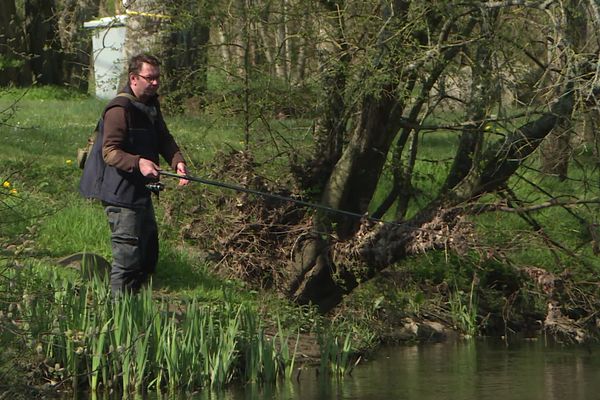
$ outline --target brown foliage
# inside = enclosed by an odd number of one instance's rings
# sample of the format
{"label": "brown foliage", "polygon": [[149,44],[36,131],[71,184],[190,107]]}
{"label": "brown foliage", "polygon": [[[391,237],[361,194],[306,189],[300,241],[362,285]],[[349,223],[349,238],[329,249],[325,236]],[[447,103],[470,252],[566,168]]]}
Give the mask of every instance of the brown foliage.
{"label": "brown foliage", "polygon": [[[238,278],[257,287],[271,287],[279,290],[288,286],[284,284],[296,241],[311,230],[311,220],[306,211],[294,204],[246,193],[215,191],[204,192],[204,202],[209,204],[197,212],[196,218],[185,229],[186,238],[203,241],[203,247],[213,249],[208,257],[216,262],[218,272],[225,277]],[[268,181],[256,172],[256,165],[251,154],[240,150],[218,156],[210,167],[212,180],[233,183],[259,191],[290,197],[298,196],[273,182]]]}

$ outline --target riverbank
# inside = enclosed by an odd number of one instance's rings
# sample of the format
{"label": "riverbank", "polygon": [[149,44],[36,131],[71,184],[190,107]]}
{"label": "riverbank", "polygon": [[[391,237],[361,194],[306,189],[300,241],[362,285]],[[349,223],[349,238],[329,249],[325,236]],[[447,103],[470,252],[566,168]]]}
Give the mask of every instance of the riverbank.
{"label": "riverbank", "polygon": [[[100,390],[120,390],[127,383],[137,390],[169,390],[171,376],[177,377],[172,391],[262,381],[293,379],[305,366],[322,374],[344,376],[358,364],[366,361],[383,345],[389,345],[476,340],[474,336],[512,336],[517,333],[530,338],[555,338],[565,344],[592,342],[596,338],[588,331],[582,336],[572,336],[569,330],[558,332],[546,320],[536,319],[531,309],[523,309],[531,316],[513,314],[513,319],[506,319],[503,332],[484,331],[494,317],[489,309],[485,310],[479,300],[470,303],[476,310],[452,307],[444,298],[444,288],[421,285],[425,297],[414,296],[412,304],[400,307],[391,302],[390,298],[407,292],[409,277],[405,272],[396,277],[391,271],[360,288],[332,313],[322,317],[314,310],[287,305],[266,293],[255,293],[240,302],[234,292],[241,288],[223,286],[223,297],[212,301],[174,293],[163,288],[154,290],[151,298],[145,293],[123,304],[124,310],[105,300],[109,298],[107,281],[89,280],[88,272],[40,263],[32,260],[3,265],[3,300],[9,303],[1,317],[3,353],[0,373],[11,386],[20,387],[27,398],[46,397],[51,393],[75,390],[87,390],[97,384]],[[194,343],[199,347],[212,337],[214,355],[226,350],[225,343],[231,343],[229,361],[221,359],[233,369],[220,384],[212,384],[208,367],[195,361],[191,354],[205,352],[201,359],[211,360],[210,349],[197,347],[185,337],[207,338]],[[200,377],[187,379],[193,386],[185,387],[186,376],[196,370]],[[169,343],[178,344],[175,365]],[[532,326],[518,331],[520,320]],[[476,332],[472,335],[464,328],[475,325]],[[166,367],[182,369],[159,374]],[[473,286],[473,296],[477,296],[481,288]],[[197,326],[193,333],[186,334],[186,328]],[[374,298],[373,289],[382,294]],[[250,367],[249,358],[258,363]]]}
{"label": "riverbank", "polygon": [[[466,220],[463,242],[405,260],[361,284],[327,315],[319,315],[314,307],[296,305],[277,284],[298,239],[311,230],[311,212],[194,184],[182,190],[168,181],[156,208],[160,226],[161,254],[153,291],[161,296],[150,303],[156,315],[172,315],[173,307],[192,302],[219,310],[213,317],[224,314],[219,307],[245,311],[263,329],[265,339],[283,335],[290,338],[288,361],[295,355],[294,364],[306,354],[306,360],[346,374],[358,355],[364,355],[383,344],[449,340],[454,337],[499,336],[521,333],[527,336],[553,335],[566,343],[595,341],[598,328],[596,312],[600,304],[598,259],[593,250],[596,239],[593,206],[577,214],[591,222],[585,227],[565,218],[570,209],[549,209],[535,216],[544,222],[547,230],[534,229],[536,224],[520,215],[493,212]],[[116,369],[105,374],[123,378],[118,369],[127,355],[116,352],[117,341],[111,349],[106,335],[100,353],[89,350],[99,343],[103,329],[114,334],[111,317],[95,320],[88,327],[93,334],[82,337],[71,334],[86,331],[60,307],[78,299],[82,311],[88,306],[82,279],[58,264],[58,260],[83,251],[110,259],[109,232],[101,206],[81,199],[76,189],[81,171],[74,165],[77,148],[85,144],[104,103],[68,92],[35,89],[33,98],[20,100],[10,124],[0,125],[4,147],[0,155],[0,265],[2,348],[13,349],[2,354],[1,381],[63,387],[79,374],[85,382],[106,357]],[[295,187],[283,161],[276,159],[277,146],[257,145],[247,152],[240,140],[241,124],[233,117],[208,115],[198,117],[171,117],[168,122],[174,134],[184,143],[194,175],[209,176],[280,193]],[[289,137],[282,138],[304,149],[313,145],[309,137],[295,135],[303,121],[278,121]],[[561,182],[526,171],[546,187],[558,187],[565,193],[583,190],[576,180]],[[432,154],[443,159],[454,142],[441,135],[422,139],[431,141]],[[158,367],[140,381],[145,385],[153,381],[169,361],[153,359]],[[115,315],[107,303],[95,302],[100,309],[87,315]],[[235,359],[237,382],[246,381],[241,359]],[[23,93],[15,92],[0,99],[6,109]],[[232,313],[218,327],[242,324]],[[432,169],[420,171],[430,179],[440,178]],[[53,319],[64,324],[54,333]],[[156,332],[147,339],[159,344]],[[250,342],[241,333],[236,342]],[[425,192],[416,201],[428,201]],[[257,158],[278,161],[258,163]],[[204,375],[199,386],[209,384]],[[513,190],[526,191],[518,183]],[[289,364],[279,372],[289,373]]]}

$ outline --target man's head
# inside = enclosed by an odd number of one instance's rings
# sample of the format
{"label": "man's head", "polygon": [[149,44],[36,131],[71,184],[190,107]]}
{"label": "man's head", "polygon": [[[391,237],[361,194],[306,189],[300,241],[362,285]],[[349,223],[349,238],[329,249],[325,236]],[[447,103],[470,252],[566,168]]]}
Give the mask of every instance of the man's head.
{"label": "man's head", "polygon": [[142,53],[131,58],[129,62],[128,72],[129,78],[129,84],[135,96],[144,102],[156,95],[159,86],[160,76],[160,64],[157,58],[148,54]]}

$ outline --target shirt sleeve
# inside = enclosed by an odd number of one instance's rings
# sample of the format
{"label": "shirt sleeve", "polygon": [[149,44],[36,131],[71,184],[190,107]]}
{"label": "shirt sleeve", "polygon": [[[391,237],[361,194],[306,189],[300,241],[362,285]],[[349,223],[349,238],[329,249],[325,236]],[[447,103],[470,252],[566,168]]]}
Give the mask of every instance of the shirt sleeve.
{"label": "shirt sleeve", "polygon": [[116,107],[108,109],[104,115],[103,142],[102,150],[103,158],[106,164],[127,172],[133,172],[139,169],[139,162],[140,156],[128,153],[124,149],[127,132],[126,111],[124,107]]}

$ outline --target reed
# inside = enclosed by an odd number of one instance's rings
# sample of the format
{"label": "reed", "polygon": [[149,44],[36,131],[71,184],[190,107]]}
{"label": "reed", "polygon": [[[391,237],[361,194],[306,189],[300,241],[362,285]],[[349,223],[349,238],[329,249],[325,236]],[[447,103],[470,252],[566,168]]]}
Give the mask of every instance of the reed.
{"label": "reed", "polygon": [[345,333],[337,334],[331,332],[319,333],[319,342],[321,353],[321,357],[319,367],[319,372],[320,376],[334,376],[340,378],[350,374],[355,364],[353,360],[355,352],[352,346],[352,332],[350,331]]}
{"label": "reed", "polygon": [[448,301],[451,316],[454,326],[465,334],[466,337],[472,337],[477,335],[479,327],[477,320],[478,316],[478,304],[475,283],[475,279],[473,279],[468,295],[462,291],[456,290],[450,294]]}
{"label": "reed", "polygon": [[90,389],[95,392],[98,388],[100,372],[103,372],[102,377],[104,378],[102,383],[106,384],[106,373],[104,360],[106,355],[104,352],[105,350],[105,344],[109,327],[113,319],[109,319],[102,328],[97,338],[92,339],[91,351],[92,349],[91,358],[91,368],[89,373],[90,379]]}
{"label": "reed", "polygon": [[277,321],[279,342],[279,350],[278,355],[281,360],[283,373],[286,379],[291,380],[295,367],[296,358],[298,347],[300,340],[300,330],[298,329],[295,340],[294,348],[292,352],[289,346],[291,333],[282,326],[281,319],[278,315],[277,317]]}
{"label": "reed", "polygon": [[[47,290],[32,296],[23,296],[17,307],[20,316],[22,332],[39,344],[36,348],[45,355],[45,364],[51,365],[47,372],[51,382],[70,382],[75,390],[85,386],[93,392],[118,390],[127,393],[141,393],[149,389],[173,391],[204,388],[219,389],[235,380],[257,383],[271,383],[292,377],[299,338],[298,330],[294,349],[289,345],[292,331],[284,327],[280,317],[265,321],[252,305],[244,303],[222,302],[215,304],[201,302],[195,298],[184,301],[180,307],[184,312],[173,312],[166,301],[154,298],[151,286],[135,295],[111,296],[106,279],[95,278],[90,281],[72,280],[53,272],[39,279]],[[333,341],[326,352],[330,366],[333,359],[339,365],[347,363],[343,345],[339,356],[335,355],[337,341]],[[267,327],[274,332],[267,335]]]}
{"label": "reed", "polygon": [[245,351],[243,356],[245,365],[245,381],[251,383],[263,382],[272,383],[281,378],[286,378],[288,379],[292,377],[298,343],[298,338],[293,352],[291,352],[289,345],[289,340],[290,334],[282,325],[280,317],[276,315],[277,329],[275,334],[271,336],[266,334],[265,328],[261,320],[256,318],[256,314],[247,311],[242,319],[245,343],[244,345]]}

